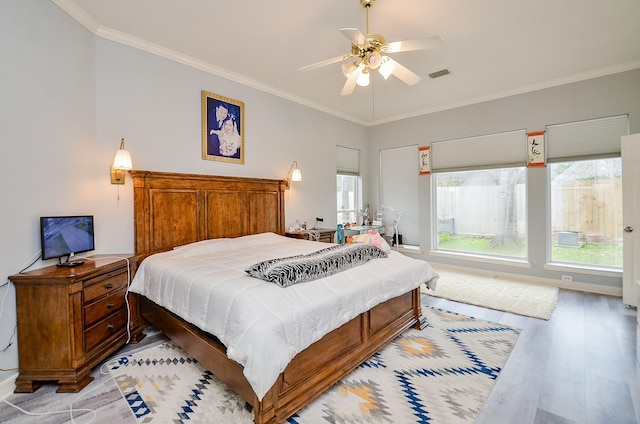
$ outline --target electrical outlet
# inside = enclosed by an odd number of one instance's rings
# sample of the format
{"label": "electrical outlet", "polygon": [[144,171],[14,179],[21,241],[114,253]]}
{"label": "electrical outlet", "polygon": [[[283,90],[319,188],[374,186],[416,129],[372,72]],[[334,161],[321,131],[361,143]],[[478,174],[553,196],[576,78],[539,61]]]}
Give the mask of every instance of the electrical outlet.
{"label": "electrical outlet", "polygon": [[568,275],[562,275],[562,281],[568,282],[572,282],[573,280],[572,276]]}

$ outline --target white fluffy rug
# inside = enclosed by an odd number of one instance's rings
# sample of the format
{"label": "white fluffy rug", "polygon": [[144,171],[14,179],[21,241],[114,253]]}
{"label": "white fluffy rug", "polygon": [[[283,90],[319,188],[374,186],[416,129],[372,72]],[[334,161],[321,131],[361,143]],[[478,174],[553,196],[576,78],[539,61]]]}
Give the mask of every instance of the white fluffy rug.
{"label": "white fluffy rug", "polygon": [[435,291],[423,288],[423,292],[430,295],[460,302],[547,320],[551,317],[556,305],[558,297],[558,287],[529,283],[522,281],[511,281],[500,278],[494,278],[471,274],[438,269],[437,271],[440,276]]}

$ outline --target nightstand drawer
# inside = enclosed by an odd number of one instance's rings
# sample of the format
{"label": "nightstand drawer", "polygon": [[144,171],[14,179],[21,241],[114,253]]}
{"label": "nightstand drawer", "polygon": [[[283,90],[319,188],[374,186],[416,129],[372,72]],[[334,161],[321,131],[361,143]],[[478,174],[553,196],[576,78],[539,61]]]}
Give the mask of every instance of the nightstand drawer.
{"label": "nightstand drawer", "polygon": [[125,330],[127,319],[127,309],[121,309],[120,311],[99,322],[85,332],[85,351],[89,351],[94,347],[114,335],[120,333]]}
{"label": "nightstand drawer", "polygon": [[125,306],[125,299],[126,291],[124,288],[99,301],[89,305],[84,308],[84,320],[85,328],[91,326],[96,322],[122,308]]}
{"label": "nightstand drawer", "polygon": [[106,294],[120,289],[128,285],[128,273],[125,271],[100,281],[100,278],[93,279],[86,282],[86,287],[83,292],[83,299],[85,304]]}

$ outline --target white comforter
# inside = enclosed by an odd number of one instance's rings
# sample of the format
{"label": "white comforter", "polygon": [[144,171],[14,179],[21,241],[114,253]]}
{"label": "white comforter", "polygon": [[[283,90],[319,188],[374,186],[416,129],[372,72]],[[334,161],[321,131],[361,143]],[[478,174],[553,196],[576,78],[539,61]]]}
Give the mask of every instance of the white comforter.
{"label": "white comforter", "polygon": [[310,253],[328,246],[324,243],[293,239],[271,233],[265,233],[231,239],[218,239],[199,242],[150,256],[141,263],[129,290],[141,294],[198,327],[218,337],[227,348],[227,356],[244,366],[244,374],[259,399],[263,397],[295,355],[325,335],[373,306],[411,290],[437,277],[436,273],[425,261],[413,259],[392,250],[388,258],[371,260],[364,264],[319,280],[296,284],[286,288],[250,276],[243,271],[250,265],[268,259]]}

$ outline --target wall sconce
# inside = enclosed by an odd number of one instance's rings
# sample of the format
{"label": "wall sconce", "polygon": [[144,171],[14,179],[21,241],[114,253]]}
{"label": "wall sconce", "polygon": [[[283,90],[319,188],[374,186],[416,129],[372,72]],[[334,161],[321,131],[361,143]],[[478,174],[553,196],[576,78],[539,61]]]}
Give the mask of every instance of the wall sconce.
{"label": "wall sconce", "polygon": [[290,185],[291,181],[302,181],[301,173],[297,166],[297,161],[294,161],[291,166],[284,180],[285,182],[285,186],[287,190],[290,189]]}
{"label": "wall sconce", "polygon": [[113,163],[111,167],[111,184],[125,184],[125,171],[133,169],[131,156],[129,152],[124,148],[124,138],[122,138],[120,144],[120,148],[116,152],[115,157]]}

